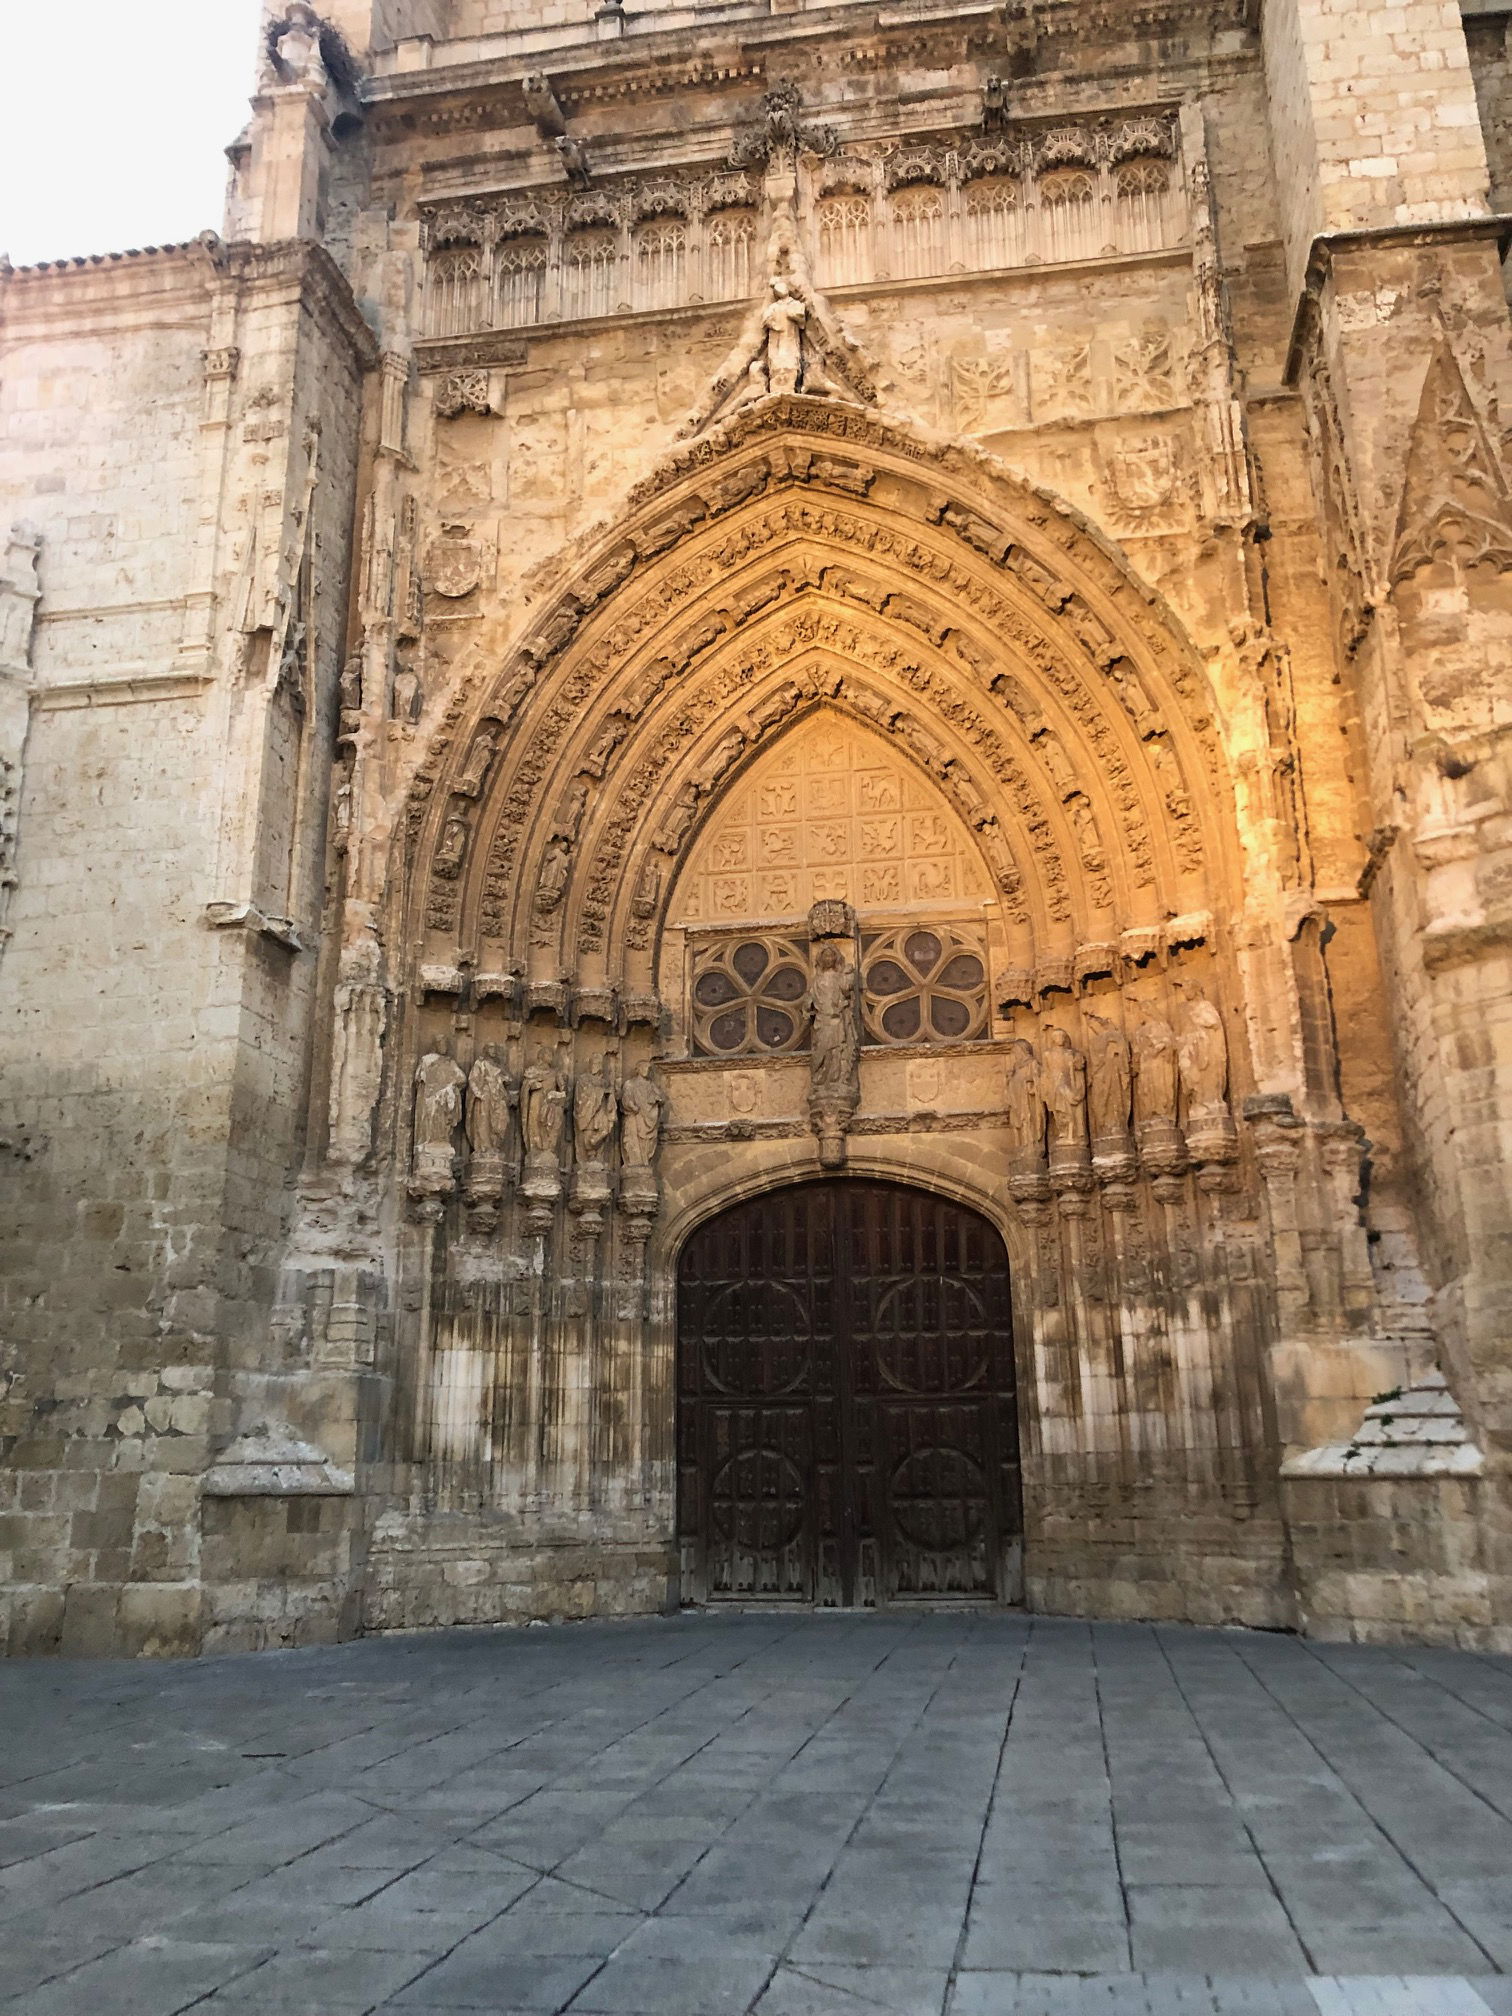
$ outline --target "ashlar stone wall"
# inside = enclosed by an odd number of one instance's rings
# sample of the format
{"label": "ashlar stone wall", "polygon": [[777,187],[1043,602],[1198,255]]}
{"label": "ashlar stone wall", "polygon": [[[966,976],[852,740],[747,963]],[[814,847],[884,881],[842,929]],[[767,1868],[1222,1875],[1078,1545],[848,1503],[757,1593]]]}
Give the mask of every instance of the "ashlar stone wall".
{"label": "ashlar stone wall", "polygon": [[[3,580],[7,703],[26,693],[15,898],[0,987],[24,1033],[1,1078],[26,1230],[7,1259],[4,1447],[16,1647],[241,1648],[399,1626],[649,1609],[677,1600],[677,1273],[684,1242],[722,1206],[840,1170],[915,1185],[982,1215],[1009,1250],[1023,1412],[1025,1589],[1036,1606],[1505,1645],[1509,1605],[1505,659],[1512,524],[1498,418],[1511,364],[1498,252],[1500,58],[1486,9],[1464,34],[1454,0],[1174,0],[1151,11],[1058,0],[1007,16],[731,6],[716,27],[679,12],[344,0],[267,11],[250,130],[235,147],[226,243],[5,282],[0,377],[15,405],[13,538]],[[887,1029],[866,965],[919,923],[957,934],[983,977],[950,1041]],[[718,1034],[694,983],[734,973],[736,939],[780,946],[804,982],[797,1015]],[[58,379],[90,365],[101,407],[84,412]],[[144,408],[162,453],[136,481]],[[886,773],[897,808],[846,795]]]}

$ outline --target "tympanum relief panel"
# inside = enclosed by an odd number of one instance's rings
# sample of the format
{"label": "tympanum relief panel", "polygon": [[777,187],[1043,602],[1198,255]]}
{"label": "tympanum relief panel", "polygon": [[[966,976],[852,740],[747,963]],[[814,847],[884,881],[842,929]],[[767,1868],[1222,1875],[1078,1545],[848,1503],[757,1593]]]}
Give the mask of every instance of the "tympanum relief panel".
{"label": "tympanum relief panel", "polygon": [[859,913],[978,908],[995,894],[985,868],[956,812],[928,779],[874,736],[833,716],[819,714],[787,736],[742,781],[717,814],[679,881],[670,916],[683,926],[740,920],[798,920],[819,900],[849,901]]}

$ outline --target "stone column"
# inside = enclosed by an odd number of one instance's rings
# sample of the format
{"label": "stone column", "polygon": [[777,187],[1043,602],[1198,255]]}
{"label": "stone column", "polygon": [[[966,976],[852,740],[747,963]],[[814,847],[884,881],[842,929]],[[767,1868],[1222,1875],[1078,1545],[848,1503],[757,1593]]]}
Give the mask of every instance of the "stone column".
{"label": "stone column", "polygon": [[[1512,1614],[1512,1523],[1505,1515],[1512,1469],[1512,1232],[1506,1207],[1512,1160],[1512,740],[1497,711],[1507,678],[1501,614],[1512,573],[1512,488],[1502,462],[1496,406],[1512,395],[1512,355],[1485,151],[1458,0],[1396,0],[1362,9],[1351,0],[1265,0],[1262,27],[1294,324],[1288,370],[1307,412],[1342,674],[1359,694],[1374,830],[1360,888],[1372,906],[1416,1171],[1436,1325],[1449,1379],[1486,1448],[1488,1483],[1504,1509],[1486,1518],[1487,1563],[1503,1614]],[[1343,1137],[1324,1144],[1338,1206],[1347,1175]],[[1346,1299],[1362,1287],[1361,1255],[1345,1249]]]}

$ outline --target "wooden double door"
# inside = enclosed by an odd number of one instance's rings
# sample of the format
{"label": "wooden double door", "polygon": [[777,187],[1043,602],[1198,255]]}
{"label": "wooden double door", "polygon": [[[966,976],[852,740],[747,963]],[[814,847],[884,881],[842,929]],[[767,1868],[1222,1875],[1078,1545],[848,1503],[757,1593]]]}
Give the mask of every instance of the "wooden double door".
{"label": "wooden double door", "polygon": [[734,1207],[701,1226],[685,1247],[679,1270],[679,1518],[684,1600],[870,1605],[931,1599],[1015,1601],[1021,1594],[1021,1502],[1007,1257],[1000,1236],[981,1216],[926,1193],[895,1184],[839,1179],[788,1187]]}

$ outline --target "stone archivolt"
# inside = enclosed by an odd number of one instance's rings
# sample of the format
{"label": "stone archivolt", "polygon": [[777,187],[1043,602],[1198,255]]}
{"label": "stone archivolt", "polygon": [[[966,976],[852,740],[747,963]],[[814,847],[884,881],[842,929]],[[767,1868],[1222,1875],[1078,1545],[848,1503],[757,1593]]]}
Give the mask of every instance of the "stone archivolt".
{"label": "stone archivolt", "polygon": [[409,825],[427,959],[455,949],[483,965],[603,968],[605,946],[645,953],[671,886],[676,865],[718,796],[758,751],[818,704],[868,722],[937,779],[978,838],[1010,921],[1024,930],[1023,965],[1213,904],[1212,866],[1232,860],[1227,795],[1199,669],[1147,598],[1092,535],[1055,504],[971,457],[972,488],[961,487],[951,454],[871,420],[859,451],[841,456],[827,446],[837,419],[863,419],[807,400],[773,401],[675,460],[671,482],[643,484],[624,522],[449,728],[446,759],[421,765]]}

